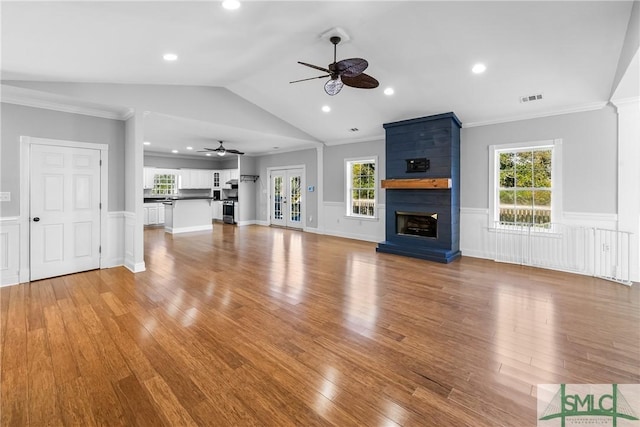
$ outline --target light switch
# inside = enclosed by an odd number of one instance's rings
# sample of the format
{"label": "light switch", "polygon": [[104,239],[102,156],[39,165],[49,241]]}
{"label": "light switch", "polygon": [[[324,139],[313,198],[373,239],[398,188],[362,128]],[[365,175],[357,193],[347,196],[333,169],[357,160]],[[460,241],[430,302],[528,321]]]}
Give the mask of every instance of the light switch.
{"label": "light switch", "polygon": [[9,192],[0,192],[0,202],[7,202],[11,201],[11,193]]}

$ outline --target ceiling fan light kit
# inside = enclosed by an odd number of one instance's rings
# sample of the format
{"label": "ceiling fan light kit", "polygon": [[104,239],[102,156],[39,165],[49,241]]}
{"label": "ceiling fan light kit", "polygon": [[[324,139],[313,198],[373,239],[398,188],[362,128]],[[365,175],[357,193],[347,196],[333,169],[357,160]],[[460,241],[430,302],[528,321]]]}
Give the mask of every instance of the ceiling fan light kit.
{"label": "ceiling fan light kit", "polygon": [[374,78],[364,73],[364,70],[368,67],[368,63],[365,59],[359,58],[351,58],[337,61],[337,44],[341,42],[341,37],[333,36],[329,38],[334,47],[334,54],[333,63],[329,64],[327,68],[299,61],[297,63],[329,74],[290,82],[292,83],[328,77],[331,78],[324,84],[324,89],[327,94],[333,96],[340,92],[344,85],[356,88],[371,89],[378,87],[380,83]]}

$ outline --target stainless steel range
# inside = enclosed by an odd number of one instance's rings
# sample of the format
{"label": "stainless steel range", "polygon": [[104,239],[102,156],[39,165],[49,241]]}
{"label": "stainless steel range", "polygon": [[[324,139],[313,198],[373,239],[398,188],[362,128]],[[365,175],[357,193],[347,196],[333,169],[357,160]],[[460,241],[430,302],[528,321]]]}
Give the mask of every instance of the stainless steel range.
{"label": "stainless steel range", "polygon": [[223,222],[225,223],[232,224],[236,223],[234,221],[235,205],[234,207],[235,202],[232,200],[225,200],[224,199],[222,208],[223,210]]}

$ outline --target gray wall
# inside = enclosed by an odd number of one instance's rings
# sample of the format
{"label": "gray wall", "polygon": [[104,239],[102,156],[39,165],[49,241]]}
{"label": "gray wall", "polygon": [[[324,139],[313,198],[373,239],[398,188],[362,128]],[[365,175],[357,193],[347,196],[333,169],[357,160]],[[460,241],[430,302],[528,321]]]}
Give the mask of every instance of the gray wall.
{"label": "gray wall", "polygon": [[545,140],[561,138],[563,142],[563,210],[567,212],[602,213],[617,213],[617,117],[613,107],[606,107],[600,110],[560,115],[528,120],[462,129],[461,138],[461,207],[466,208],[488,208],[489,146],[511,143]]}
{"label": "gray wall", "polygon": [[20,136],[26,136],[104,144],[109,145],[109,190],[108,205],[109,211],[124,211],[125,204],[124,200],[125,186],[123,169],[124,165],[125,129],[124,121],[107,119],[11,104],[0,103],[2,123],[0,147],[0,192],[11,192],[11,202],[0,202],[0,217],[20,215],[19,209],[20,193]]}
{"label": "gray wall", "polygon": [[[308,149],[299,151],[264,156],[256,158],[256,170],[260,177],[256,184],[256,219],[259,221],[267,221],[269,213],[269,206],[267,198],[267,193],[270,183],[266,168],[305,165],[306,176],[305,181],[307,187],[311,185],[318,188],[317,175],[317,153],[316,149]],[[318,206],[317,191],[309,192],[305,187],[306,213],[306,227],[317,228]],[[313,220],[309,222],[309,216],[312,216]]]}
{"label": "gray wall", "polygon": [[194,159],[168,156],[161,156],[150,154],[144,154],[144,166],[147,167],[170,168],[176,169],[180,168],[191,169],[225,169],[219,165],[224,163],[223,162],[219,162],[208,159],[202,159],[192,158]]}
{"label": "gray wall", "polygon": [[[347,144],[325,147],[324,152],[323,176],[324,186],[324,201],[335,202],[345,202],[345,168],[344,163],[345,159],[372,156],[378,156],[378,179],[379,181],[385,178],[386,165],[385,158],[385,140]],[[379,193],[378,204],[385,204],[385,192],[378,187]]]}
{"label": "gray wall", "polygon": [[[239,221],[256,221],[256,206],[257,196],[256,198],[257,189],[261,187],[259,182],[245,181],[240,180],[239,184],[238,195],[240,210]],[[241,175],[259,175],[257,168],[257,159],[253,157],[241,156],[240,159],[239,171]]]}

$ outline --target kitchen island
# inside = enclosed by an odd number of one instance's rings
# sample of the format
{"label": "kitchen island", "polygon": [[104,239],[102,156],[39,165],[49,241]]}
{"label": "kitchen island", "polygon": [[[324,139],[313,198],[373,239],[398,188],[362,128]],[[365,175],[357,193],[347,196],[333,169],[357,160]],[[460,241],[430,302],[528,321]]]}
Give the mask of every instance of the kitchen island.
{"label": "kitchen island", "polygon": [[162,202],[165,204],[165,231],[172,234],[197,231],[203,231],[212,230],[213,226],[211,218],[211,202],[213,199],[209,197],[187,197],[183,198],[173,198]]}

